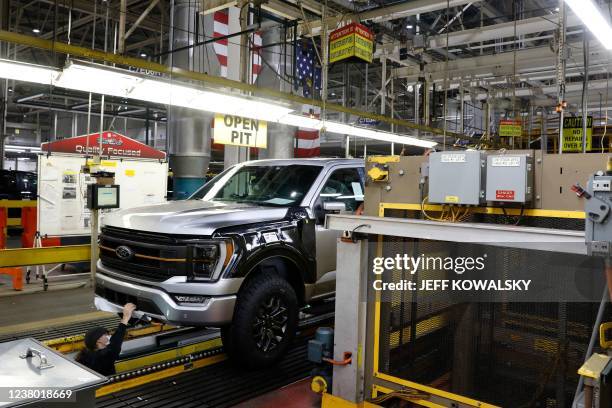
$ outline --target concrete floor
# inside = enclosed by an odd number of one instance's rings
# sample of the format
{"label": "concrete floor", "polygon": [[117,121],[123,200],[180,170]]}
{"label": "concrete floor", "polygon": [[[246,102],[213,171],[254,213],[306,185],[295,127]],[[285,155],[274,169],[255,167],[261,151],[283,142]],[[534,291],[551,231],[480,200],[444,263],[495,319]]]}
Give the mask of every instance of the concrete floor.
{"label": "concrete floor", "polygon": [[102,317],[95,309],[93,303],[93,288],[84,287],[79,289],[61,290],[52,290],[45,292],[0,297],[0,332],[16,332],[38,326],[42,327],[61,324],[68,324],[75,321],[91,320]]}
{"label": "concrete floor", "polygon": [[234,406],[236,408],[265,408],[272,407],[295,408],[317,408],[321,406],[321,395],[313,392],[310,388],[311,379],[307,378],[302,380],[281,388],[262,395]]}

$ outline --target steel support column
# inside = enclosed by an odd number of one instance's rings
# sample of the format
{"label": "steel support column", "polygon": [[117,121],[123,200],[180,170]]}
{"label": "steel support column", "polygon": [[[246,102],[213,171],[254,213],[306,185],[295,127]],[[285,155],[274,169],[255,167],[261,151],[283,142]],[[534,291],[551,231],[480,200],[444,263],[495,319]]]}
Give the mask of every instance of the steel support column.
{"label": "steel support column", "polygon": [[351,402],[360,402],[364,400],[364,354],[366,337],[367,293],[368,262],[367,255],[368,241],[346,242],[339,240],[337,247],[336,296],[334,336],[334,360],[344,360],[346,352],[352,354],[352,362],[347,365],[333,366],[333,395]]}

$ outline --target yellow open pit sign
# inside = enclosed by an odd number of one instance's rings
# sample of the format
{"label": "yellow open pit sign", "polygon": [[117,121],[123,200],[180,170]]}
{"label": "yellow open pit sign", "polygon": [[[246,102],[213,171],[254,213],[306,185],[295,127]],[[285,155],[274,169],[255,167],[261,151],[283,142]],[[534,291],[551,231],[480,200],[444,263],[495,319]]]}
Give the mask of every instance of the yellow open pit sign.
{"label": "yellow open pit sign", "polygon": [[240,116],[220,114],[216,113],[214,121],[214,143],[239,146],[243,146],[261,148],[267,148],[267,122],[260,120],[252,119]]}

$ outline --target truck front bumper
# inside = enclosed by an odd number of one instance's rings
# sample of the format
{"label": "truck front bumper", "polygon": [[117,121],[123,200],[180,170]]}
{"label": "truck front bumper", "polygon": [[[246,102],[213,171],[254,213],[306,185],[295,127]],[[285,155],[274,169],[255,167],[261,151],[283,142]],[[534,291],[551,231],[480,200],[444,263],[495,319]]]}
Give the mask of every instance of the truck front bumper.
{"label": "truck front bumper", "polygon": [[170,294],[160,289],[121,280],[101,273],[96,273],[96,307],[101,310],[120,312],[123,308],[123,303],[131,302],[136,304],[138,310],[151,317],[173,324],[181,326],[221,326],[229,324],[232,320],[236,299],[236,295],[220,296],[207,296],[204,302],[191,305],[177,304]]}

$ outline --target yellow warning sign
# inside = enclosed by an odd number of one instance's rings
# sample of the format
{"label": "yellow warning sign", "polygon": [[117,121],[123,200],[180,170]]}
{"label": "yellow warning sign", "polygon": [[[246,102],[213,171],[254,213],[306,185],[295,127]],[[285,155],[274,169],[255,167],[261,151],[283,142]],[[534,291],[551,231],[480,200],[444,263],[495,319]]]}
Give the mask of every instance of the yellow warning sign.
{"label": "yellow warning sign", "polygon": [[[563,121],[563,141],[562,152],[582,152],[583,148],[583,123],[581,115],[580,117],[565,117]],[[586,151],[591,151],[592,141],[592,131],[593,129],[592,116],[588,116],[587,120]]]}

